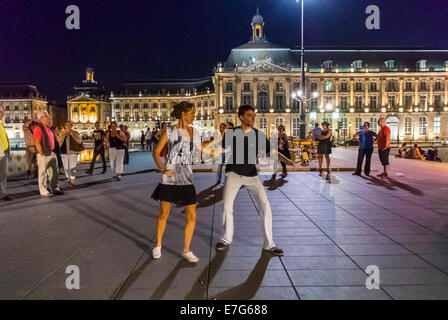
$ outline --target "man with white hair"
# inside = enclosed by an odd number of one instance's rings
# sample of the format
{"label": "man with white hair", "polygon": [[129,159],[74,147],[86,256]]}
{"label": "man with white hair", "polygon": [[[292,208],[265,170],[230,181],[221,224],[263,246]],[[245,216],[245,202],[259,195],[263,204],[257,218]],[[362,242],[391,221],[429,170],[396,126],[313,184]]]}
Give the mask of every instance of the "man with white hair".
{"label": "man with white hair", "polygon": [[0,104],[0,201],[10,201],[14,199],[7,194],[6,190],[7,184],[6,169],[7,163],[7,159],[9,156],[10,146],[8,137],[5,129],[3,125],[3,118],[4,114],[2,106]]}
{"label": "man with white hair", "polygon": [[[57,156],[53,151],[55,147],[55,138],[53,133],[50,128],[51,121],[47,111],[41,111],[37,113],[38,123],[33,132],[35,142],[38,153],[37,155],[38,169],[38,174],[39,190],[42,197],[49,197],[53,195],[59,195],[63,194],[59,186]],[[50,186],[48,187],[47,179],[50,180]]]}

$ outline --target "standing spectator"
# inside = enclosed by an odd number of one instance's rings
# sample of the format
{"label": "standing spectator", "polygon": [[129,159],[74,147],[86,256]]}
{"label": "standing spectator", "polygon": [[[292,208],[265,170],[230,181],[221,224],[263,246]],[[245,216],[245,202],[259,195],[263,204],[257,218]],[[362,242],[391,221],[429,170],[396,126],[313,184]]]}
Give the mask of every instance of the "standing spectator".
{"label": "standing spectator", "polygon": [[146,142],[145,136],[145,132],[143,131],[141,131],[141,136],[140,138],[142,151],[146,150],[145,149],[145,140]]}
{"label": "standing spectator", "polygon": [[[278,152],[282,154],[282,155],[290,160],[291,156],[289,150],[289,146],[288,137],[286,133],[285,132],[285,127],[281,124],[278,128]],[[286,163],[282,161],[280,161],[280,162],[282,166],[282,173],[281,178],[285,178],[287,175],[287,170]],[[273,177],[275,178],[276,176],[277,171],[275,169]]]}
{"label": "standing spectator", "polygon": [[38,173],[37,162],[37,150],[35,144],[33,133],[33,130],[36,124],[31,118],[24,123],[22,128],[23,130],[26,149],[27,179],[31,179],[31,171],[34,170],[34,178],[37,178]]}
{"label": "standing spectator", "polygon": [[152,147],[153,151],[155,149],[158,143],[157,136],[158,130],[156,129],[154,129],[151,135],[151,139]]}
{"label": "standing spectator", "polygon": [[354,137],[359,143],[359,147],[357,164],[357,168],[353,175],[361,175],[363,160],[364,162],[364,155],[366,158],[366,160],[364,168],[364,172],[366,176],[370,176],[371,159],[373,151],[373,145],[377,135],[376,133],[370,130],[370,122],[365,122],[362,128],[362,130],[355,134]]}
{"label": "standing spectator", "polygon": [[[55,138],[54,134],[50,129],[50,117],[46,111],[40,111],[37,115],[38,125],[34,128],[33,132],[37,150],[38,174],[39,189],[41,197],[49,197],[53,195],[59,195],[63,194],[59,186],[58,168],[56,155],[53,151],[55,147]],[[50,184],[48,188],[48,180],[50,180]]]}
{"label": "standing spectator", "polygon": [[148,127],[144,138],[146,142],[146,150],[152,151],[152,134],[150,128]]}
{"label": "standing spectator", "polygon": [[319,123],[315,123],[315,127],[312,131],[313,136],[314,140],[315,141],[319,141],[319,137],[321,136],[322,130],[319,126]]}
{"label": "standing spectator", "polygon": [[86,172],[88,175],[92,175],[96,161],[97,157],[100,155],[102,160],[103,168],[101,174],[105,174],[107,169],[106,159],[105,154],[105,140],[106,134],[104,130],[100,129],[100,123],[96,121],[95,125],[95,129],[92,136],[94,140],[94,146],[93,155],[90,167]]}
{"label": "standing spectator", "polygon": [[4,114],[2,106],[0,106],[0,201],[10,201],[14,199],[7,194],[7,170],[6,172],[7,166],[7,161],[10,156],[10,145],[8,137],[5,129],[3,125],[3,118]]}
{"label": "standing spectator", "polygon": [[74,186],[75,182],[75,176],[78,154],[82,149],[82,138],[79,133],[72,129],[72,123],[68,120],[63,128],[57,138],[60,145],[60,149],[61,155],[66,177],[67,177],[69,185]]}
{"label": "standing spectator", "polygon": [[379,158],[383,166],[383,173],[376,176],[384,178],[388,176],[389,164],[389,155],[391,146],[390,141],[391,130],[386,124],[386,119],[381,117],[378,121],[378,124],[381,128],[378,134],[377,139],[378,150]]}
{"label": "standing spectator", "polygon": [[130,138],[131,138],[129,130],[128,132],[128,127],[125,125],[121,126],[122,130],[126,137],[125,146],[125,153],[123,163],[124,165],[128,165],[129,163],[129,154]]}
{"label": "standing spectator", "polygon": [[125,134],[121,130],[117,130],[117,122],[111,122],[109,129],[106,135],[106,140],[109,145],[109,155],[110,163],[111,167],[115,174],[115,178],[120,181],[123,173],[123,165],[127,138]]}
{"label": "standing spectator", "polygon": [[[330,155],[332,151],[331,139],[332,135],[332,130],[329,128],[330,124],[326,121],[322,123],[322,129],[321,134],[319,137],[318,153],[319,171],[319,175],[322,176],[323,174],[322,166],[323,162],[323,157],[325,154],[327,170],[327,174],[326,179],[329,180],[331,172],[330,165]],[[318,128],[317,125],[315,130]]]}
{"label": "standing spectator", "polygon": [[[63,164],[61,154],[60,146],[58,141],[57,138],[55,140],[55,144],[54,153],[56,154],[58,166],[59,175],[64,175],[65,173]],[[52,126],[51,129],[55,137],[58,137],[61,131],[62,130],[58,127],[56,127]]]}
{"label": "standing spectator", "polygon": [[[218,164],[217,173],[217,180],[216,184],[220,184],[221,182],[222,174],[222,170],[225,163],[225,153],[222,153],[220,163]],[[221,123],[219,128],[220,132],[220,136],[217,140],[216,142],[214,141],[213,143],[218,143],[222,140],[224,133],[227,128],[227,126],[225,123]]]}
{"label": "standing spectator", "polygon": [[227,122],[227,128],[229,129],[233,129],[234,127],[234,126],[233,122],[229,122],[231,121]]}

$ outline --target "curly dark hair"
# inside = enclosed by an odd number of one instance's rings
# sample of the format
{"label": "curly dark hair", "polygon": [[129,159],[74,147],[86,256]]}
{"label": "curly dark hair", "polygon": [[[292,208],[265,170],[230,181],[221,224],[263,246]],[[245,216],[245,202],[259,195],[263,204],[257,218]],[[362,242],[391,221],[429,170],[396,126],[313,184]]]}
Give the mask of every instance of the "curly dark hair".
{"label": "curly dark hair", "polygon": [[174,110],[171,113],[171,117],[178,119],[181,119],[182,115],[182,113],[190,111],[194,106],[192,103],[186,101],[182,101],[174,106]]}
{"label": "curly dark hair", "polygon": [[324,127],[324,126],[328,128],[330,128],[330,123],[326,121],[324,121],[324,123],[323,121],[321,125]]}

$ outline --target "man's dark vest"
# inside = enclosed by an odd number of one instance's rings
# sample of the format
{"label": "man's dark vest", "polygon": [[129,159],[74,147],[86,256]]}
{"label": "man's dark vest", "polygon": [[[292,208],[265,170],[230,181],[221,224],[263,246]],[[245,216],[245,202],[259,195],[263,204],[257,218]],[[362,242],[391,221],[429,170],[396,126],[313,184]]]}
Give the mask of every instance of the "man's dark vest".
{"label": "man's dark vest", "polygon": [[49,139],[49,137],[45,128],[42,124],[38,124],[39,127],[41,128],[42,134],[41,142],[42,152],[44,156],[49,156],[51,155],[53,150],[52,151],[51,145]]}

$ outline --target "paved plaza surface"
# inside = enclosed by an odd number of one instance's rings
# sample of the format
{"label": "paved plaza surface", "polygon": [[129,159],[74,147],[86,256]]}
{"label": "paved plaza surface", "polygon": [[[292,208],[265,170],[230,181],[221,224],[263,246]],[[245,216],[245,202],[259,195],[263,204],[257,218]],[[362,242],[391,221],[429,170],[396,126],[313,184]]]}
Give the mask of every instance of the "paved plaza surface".
{"label": "paved plaza surface", "polygon": [[[330,183],[315,172],[292,172],[283,180],[269,182],[270,172],[261,173],[273,211],[274,241],[286,252],[282,258],[262,254],[260,225],[256,207],[246,188],[241,189],[235,202],[235,240],[227,251],[217,253],[214,248],[220,234],[223,185],[213,186],[216,173],[204,172],[194,173],[199,200],[197,225],[191,248],[200,259],[199,263],[191,264],[182,260],[184,217],[183,208],[173,208],[167,227],[160,260],[151,259],[151,251],[155,244],[158,203],[149,197],[159,180],[159,173],[144,171],[153,167],[151,153],[133,153],[122,182],[113,181],[111,172],[101,176],[99,168],[91,178],[79,170],[76,188],[66,189],[66,195],[47,199],[38,197],[36,182],[16,179],[9,183],[11,194],[17,199],[13,202],[0,204],[0,299],[287,299],[448,299],[448,165],[392,158],[391,178],[387,180],[353,176],[348,172],[335,172]],[[69,264],[79,266],[81,290],[66,290],[66,268]],[[381,288],[368,290],[365,285],[368,276],[365,270],[368,265],[379,266]],[[341,158],[353,163],[357,152],[339,149]],[[378,157],[374,154],[374,168],[379,169]]]}

